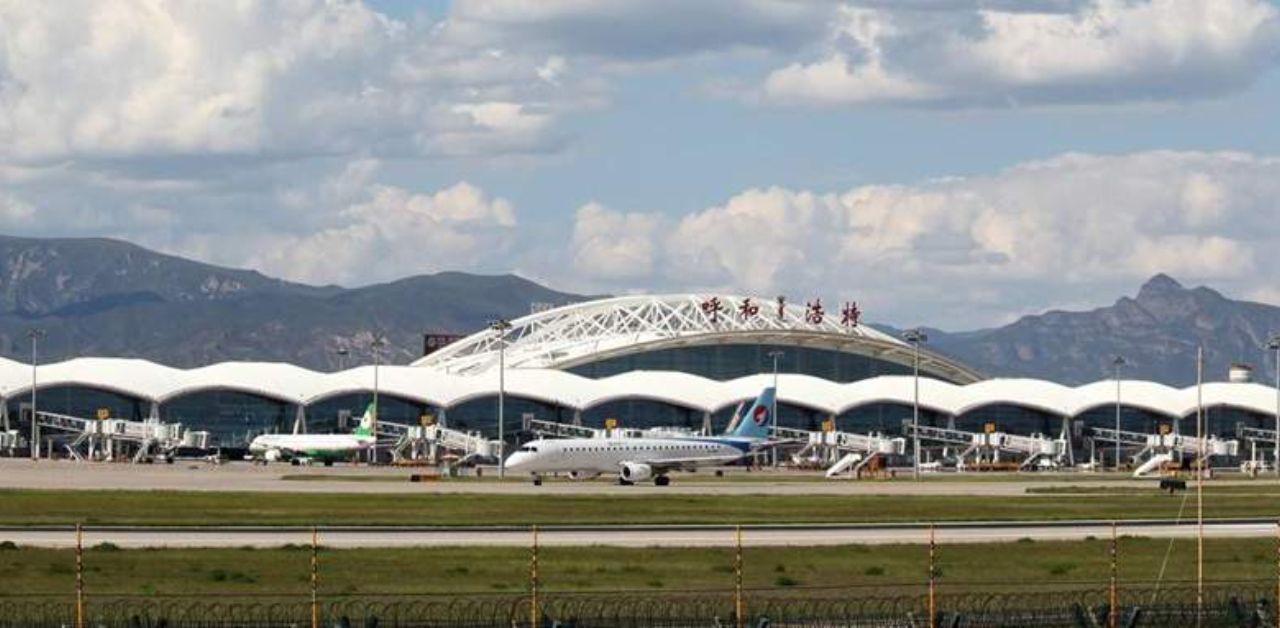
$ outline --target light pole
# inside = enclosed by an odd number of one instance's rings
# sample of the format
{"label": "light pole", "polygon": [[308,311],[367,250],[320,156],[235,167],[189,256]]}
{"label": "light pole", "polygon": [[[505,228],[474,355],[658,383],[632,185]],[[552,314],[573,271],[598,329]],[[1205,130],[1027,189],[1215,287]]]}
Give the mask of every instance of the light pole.
{"label": "light pole", "polygon": [[918,481],[920,477],[920,448],[918,431],[919,427],[920,402],[919,393],[920,365],[920,345],[928,340],[927,335],[921,329],[917,328],[903,332],[903,338],[913,346],[913,423],[913,478]]}
{"label": "light pole", "polygon": [[340,347],[335,352],[338,357],[338,361],[339,371],[345,370],[346,359],[349,353],[348,349],[344,347]]}
{"label": "light pole", "polygon": [[1116,385],[1115,424],[1115,441],[1114,445],[1115,465],[1115,470],[1120,472],[1121,456],[1121,445],[1120,441],[1121,419],[1121,368],[1127,364],[1125,357],[1117,355],[1112,362],[1114,368]]}
{"label": "light pole", "polygon": [[27,334],[31,341],[32,359],[31,363],[32,373],[31,402],[31,436],[30,451],[32,460],[38,460],[40,456],[39,449],[39,432],[37,414],[37,376],[38,354],[38,343],[40,339],[45,337],[47,333],[44,329],[33,327],[28,330]]}
{"label": "light pole", "polygon": [[[776,429],[778,425],[777,404],[778,386],[779,360],[785,353],[780,350],[771,350],[766,355],[772,359],[773,369],[773,384],[774,394],[770,411],[771,415],[771,421],[772,437],[777,439],[777,434]],[[776,467],[778,462],[777,453],[777,446],[775,442],[775,446],[771,450],[772,464]]]}
{"label": "light pole", "polygon": [[505,334],[511,327],[511,323],[504,319],[498,319],[491,324],[491,328],[496,332],[499,348],[499,358],[498,373],[499,383],[498,398],[499,478],[505,478],[505,421],[504,417],[505,395]]}
{"label": "light pole", "polygon": [[381,349],[386,343],[385,339],[380,336],[375,336],[371,343],[371,347],[374,357],[374,366],[373,377],[374,381],[373,392],[373,398],[371,420],[371,431],[373,438],[371,446],[370,464],[377,464],[377,458],[378,421],[380,409],[379,406],[379,378],[380,356]]}
{"label": "light pole", "polygon": [[1276,373],[1276,392],[1275,441],[1274,463],[1277,476],[1280,477],[1280,334],[1274,334],[1267,343],[1266,348],[1275,351]]}

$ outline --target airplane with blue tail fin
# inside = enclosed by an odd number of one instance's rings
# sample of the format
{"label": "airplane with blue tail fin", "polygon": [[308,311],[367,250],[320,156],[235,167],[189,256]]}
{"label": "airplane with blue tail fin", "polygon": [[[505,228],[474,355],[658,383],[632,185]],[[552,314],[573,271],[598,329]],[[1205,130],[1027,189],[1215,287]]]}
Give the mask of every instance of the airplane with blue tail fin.
{"label": "airplane with blue tail fin", "polygon": [[677,436],[657,438],[612,438],[602,437],[559,439],[542,439],[528,442],[506,458],[505,467],[509,471],[530,473],[535,485],[540,484],[544,475],[554,473],[567,473],[571,479],[587,479],[608,473],[616,473],[620,484],[628,485],[652,479],[655,485],[664,486],[670,483],[669,472],[708,466],[720,466],[738,461],[767,445],[773,422],[775,390],[769,386],[763,390],[744,411],[736,412],[723,436]]}

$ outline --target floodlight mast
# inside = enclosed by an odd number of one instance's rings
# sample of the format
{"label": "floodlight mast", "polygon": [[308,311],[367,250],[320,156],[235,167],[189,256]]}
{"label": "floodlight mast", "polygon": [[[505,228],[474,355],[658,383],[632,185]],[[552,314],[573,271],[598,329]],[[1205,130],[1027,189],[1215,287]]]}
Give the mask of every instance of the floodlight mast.
{"label": "floodlight mast", "polygon": [[[776,439],[777,435],[778,420],[777,411],[778,387],[779,359],[784,356],[784,352],[780,350],[771,350],[766,355],[771,358],[773,363],[773,384],[774,394],[770,411],[771,415],[772,432],[771,436]],[[777,444],[775,443],[771,454],[773,466],[777,466],[778,462],[777,453]]]}
{"label": "floodlight mast", "polygon": [[1275,426],[1275,448],[1273,460],[1277,477],[1280,477],[1280,334],[1273,334],[1267,343],[1266,348],[1271,350],[1275,353],[1276,397]]}
{"label": "floodlight mast", "polygon": [[1118,355],[1111,361],[1114,368],[1116,385],[1115,424],[1115,440],[1114,445],[1115,469],[1118,473],[1121,468],[1121,444],[1120,440],[1121,420],[1121,368],[1127,365],[1127,360],[1122,356]]}
{"label": "floodlight mast", "polygon": [[922,330],[917,328],[903,332],[903,339],[913,346],[913,469],[913,478],[918,481],[920,477],[920,441],[918,432],[919,428],[920,402],[919,390],[920,378],[920,345],[928,340],[927,334]]}
{"label": "floodlight mast", "polygon": [[506,332],[512,328],[512,324],[505,319],[499,318],[489,326],[496,334],[499,347],[499,356],[498,375],[499,379],[498,402],[498,431],[499,443],[498,447],[499,469],[499,478],[505,478],[505,360]]}
{"label": "floodlight mast", "polygon": [[32,384],[30,397],[31,401],[30,453],[32,460],[38,460],[40,456],[39,445],[39,430],[37,416],[37,386],[38,346],[39,340],[47,336],[47,332],[43,328],[33,327],[28,330],[27,334],[31,341],[32,360],[31,365]]}
{"label": "floodlight mast", "polygon": [[371,431],[373,438],[371,446],[370,464],[377,464],[377,451],[378,423],[380,411],[379,402],[379,373],[381,348],[386,345],[386,340],[380,336],[375,336],[371,343],[371,348],[374,354],[373,389],[373,400],[371,418]]}

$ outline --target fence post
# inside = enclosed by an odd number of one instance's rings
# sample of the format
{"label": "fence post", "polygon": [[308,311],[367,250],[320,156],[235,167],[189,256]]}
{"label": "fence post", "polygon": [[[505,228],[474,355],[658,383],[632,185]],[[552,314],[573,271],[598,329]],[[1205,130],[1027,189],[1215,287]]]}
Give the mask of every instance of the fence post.
{"label": "fence post", "polygon": [[539,601],[538,597],[539,593],[538,555],[539,551],[538,536],[538,528],[537,524],[532,524],[532,545],[530,570],[531,590],[530,619],[530,627],[535,628],[540,625]]}
{"label": "fence post", "polygon": [[735,557],[735,621],[737,628],[743,628],[745,625],[743,591],[742,589],[743,579],[742,529],[740,524],[736,526]]}
{"label": "fence post", "polygon": [[84,628],[84,593],[83,570],[83,531],[81,523],[77,523],[75,530],[76,584],[76,597],[75,624],[76,628]]}
{"label": "fence post", "polygon": [[320,628],[320,623],[318,603],[318,577],[319,573],[318,552],[318,531],[317,527],[313,525],[311,539],[311,564],[310,585],[311,607],[311,628]]}
{"label": "fence post", "polygon": [[1117,607],[1118,601],[1117,587],[1118,583],[1118,546],[1117,523],[1113,520],[1111,526],[1111,533],[1109,553],[1110,557],[1110,574],[1109,597],[1108,628],[1117,628],[1118,615],[1118,611]]}
{"label": "fence post", "polygon": [[930,522],[929,531],[929,552],[928,575],[928,622],[929,628],[937,628],[936,595],[936,525]]}

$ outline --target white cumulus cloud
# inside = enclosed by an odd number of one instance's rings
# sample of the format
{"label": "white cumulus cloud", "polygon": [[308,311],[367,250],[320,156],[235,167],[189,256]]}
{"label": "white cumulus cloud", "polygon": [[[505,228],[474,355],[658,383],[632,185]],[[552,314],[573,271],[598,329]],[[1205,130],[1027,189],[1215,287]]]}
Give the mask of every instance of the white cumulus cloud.
{"label": "white cumulus cloud", "polygon": [[1022,164],[988,176],[946,179],[911,185],[865,185],[832,194],[776,187],[747,189],[719,204],[682,216],[675,228],[652,233],[653,248],[665,252],[654,271],[668,287],[860,299],[889,313],[889,321],[945,320],[959,325],[991,323],[1027,309],[1021,297],[1034,298],[1035,305],[1087,301],[1102,292],[1119,295],[1155,273],[1167,272],[1189,281],[1202,280],[1246,293],[1271,280],[1264,266],[1280,246],[1280,225],[1274,222],[1274,199],[1280,197],[1280,159],[1247,154],[1160,151],[1116,156],[1072,154]]}
{"label": "white cumulus cloud", "polygon": [[435,154],[443,136],[463,134],[475,138],[508,133],[514,120],[524,135],[518,144],[490,143],[490,149],[536,150],[534,134],[548,127],[550,114],[531,115],[523,108],[530,102],[557,104],[556,87],[542,77],[564,67],[539,56],[513,53],[494,55],[461,44],[434,23],[395,21],[356,0],[313,0],[190,3],[161,0],[75,0],[35,3],[6,0],[0,8],[0,160],[34,163],[65,159],[199,154],[292,156],[342,153]]}
{"label": "white cumulus cloud", "polygon": [[919,6],[882,3],[874,8],[844,8],[832,25],[830,39],[817,60],[793,63],[772,72],[762,86],[763,97],[776,102],[818,104],[928,101],[939,104],[982,105],[1013,103],[1098,103],[1193,99],[1219,96],[1244,89],[1277,63],[1280,53],[1280,10],[1268,0],[1091,0],[1068,7],[983,8],[966,2],[923,10]]}
{"label": "white cumulus cloud", "polygon": [[635,212],[629,213],[614,211],[598,203],[593,202],[582,206],[576,212],[572,241],[574,269],[581,275],[591,279],[619,280],[650,276],[655,266],[655,238],[664,223],[658,215]]}
{"label": "white cumulus cloud", "polygon": [[374,184],[366,188],[364,197],[338,211],[332,220],[335,224],[312,232],[264,239],[271,247],[264,252],[250,255],[248,265],[286,278],[317,283],[345,283],[395,279],[406,275],[461,268],[476,268],[501,257],[509,246],[516,223],[515,209],[508,200],[491,197],[482,190],[466,182],[462,182],[430,194],[413,193],[394,186]]}

